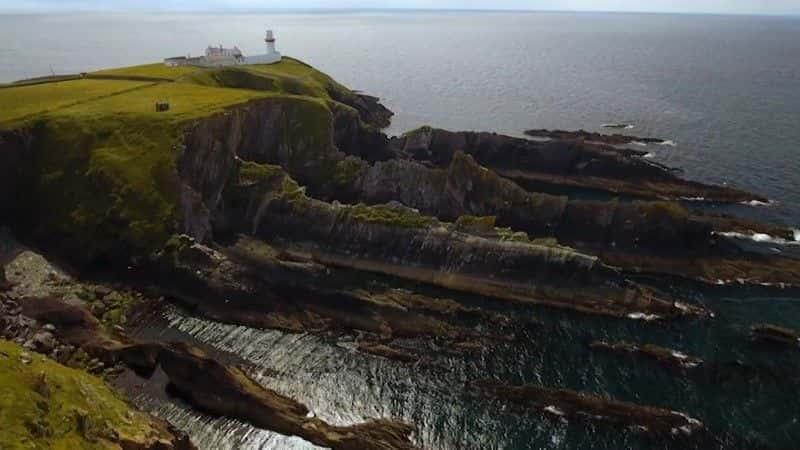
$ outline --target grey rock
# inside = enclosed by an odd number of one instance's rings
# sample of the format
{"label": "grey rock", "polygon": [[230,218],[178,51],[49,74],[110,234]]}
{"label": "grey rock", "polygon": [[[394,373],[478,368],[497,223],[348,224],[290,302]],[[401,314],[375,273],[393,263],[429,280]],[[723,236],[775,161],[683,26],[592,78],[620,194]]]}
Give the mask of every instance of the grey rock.
{"label": "grey rock", "polygon": [[33,336],[32,341],[34,345],[35,350],[41,353],[49,353],[57,346],[57,342],[53,334],[47,331],[40,331]]}
{"label": "grey rock", "polygon": [[100,297],[104,297],[110,294],[114,291],[113,290],[107,287],[103,286],[99,286],[95,287],[95,293]]}
{"label": "grey rock", "polygon": [[32,360],[30,353],[26,352],[21,352],[19,355],[19,360],[24,364],[29,364]]}

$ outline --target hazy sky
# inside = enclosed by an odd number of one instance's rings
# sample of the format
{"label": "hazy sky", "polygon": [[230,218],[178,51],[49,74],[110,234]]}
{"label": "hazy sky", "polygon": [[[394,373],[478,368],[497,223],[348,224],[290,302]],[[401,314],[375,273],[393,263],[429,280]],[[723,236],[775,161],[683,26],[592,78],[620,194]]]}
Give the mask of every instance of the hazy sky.
{"label": "hazy sky", "polygon": [[386,8],[483,9],[625,11],[668,12],[784,14],[800,14],[800,0],[524,0],[327,0],[0,0],[0,12],[31,11],[100,10],[201,10],[219,9],[240,10],[287,8]]}

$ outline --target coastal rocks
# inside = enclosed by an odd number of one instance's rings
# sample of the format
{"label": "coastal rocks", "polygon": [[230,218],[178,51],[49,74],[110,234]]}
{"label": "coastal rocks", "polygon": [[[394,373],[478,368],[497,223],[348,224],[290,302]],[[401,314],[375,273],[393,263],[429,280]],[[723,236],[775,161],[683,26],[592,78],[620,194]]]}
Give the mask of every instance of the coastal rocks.
{"label": "coastal rocks", "polygon": [[46,330],[43,330],[36,333],[30,340],[25,343],[24,347],[29,348],[43,354],[47,354],[54,350],[58,343],[52,333]]}
{"label": "coastal rocks", "polygon": [[194,406],[209,412],[246,421],[257,427],[272,430],[285,435],[298,436],[314,444],[338,450],[402,450],[415,448],[409,437],[414,428],[406,424],[385,419],[371,421],[351,426],[335,426],[311,415],[305,406],[276,392],[261,386],[238,368],[225,366],[210,358],[197,348],[181,344],[172,344],[163,348],[159,356],[159,362],[170,381],[172,389]]}
{"label": "coastal rocks", "polygon": [[446,166],[456,151],[462,151],[473,156],[479,163],[516,182],[526,189],[537,191],[555,188],[574,188],[604,191],[613,194],[623,194],[645,199],[674,200],[703,197],[709,201],[740,202],[755,200],[767,201],[762,197],[727,187],[707,185],[678,178],[673,172],[630,153],[608,146],[573,140],[558,140],[540,142],[483,132],[453,132],[427,127],[421,127],[392,140],[390,144],[397,154],[405,157],[428,162],[438,166]]}
{"label": "coastal rocks", "polygon": [[[667,273],[709,282],[741,278],[741,272],[760,266],[766,267],[751,281],[792,283],[800,278],[800,265],[782,257],[743,254],[720,233],[749,230],[788,237],[792,231],[722,216],[694,213],[675,202],[583,201],[525,190],[537,188],[503,176],[505,170],[535,170],[550,175],[587,181],[602,178],[611,184],[630,178],[635,186],[649,191],[645,198],[676,198],[702,195],[695,192],[669,196],[655,195],[646,184],[652,181],[692,185],[670,171],[612,147],[575,141],[549,143],[553,148],[539,148],[546,144],[487,133],[454,133],[424,127],[392,140],[388,147],[379,139],[367,144],[357,111],[342,104],[326,108],[314,102],[278,100],[258,101],[200,121],[188,128],[178,163],[183,192],[178,209],[182,224],[180,229],[200,242],[211,242],[216,234],[254,233],[265,215],[242,226],[249,196],[263,180],[285,171],[315,199],[374,205],[399,202],[432,217],[454,222],[465,216],[493,217],[497,226],[510,228],[508,235],[521,231],[536,239],[556,239],[560,243],[600,257],[606,263],[632,272]],[[305,128],[309,133],[284,133],[279,130]],[[728,189],[706,186],[702,189]]]}
{"label": "coastal rocks", "polygon": [[389,126],[394,113],[380,103],[380,99],[376,97],[344,89],[337,89],[329,88],[328,93],[333,100],[353,108],[357,111],[361,120],[370,126],[379,129],[385,128]]}
{"label": "coastal rocks", "polygon": [[[216,251],[204,263],[187,256],[196,244],[165,250],[158,269],[152,276],[160,293],[197,313],[213,320],[262,328],[271,328],[293,333],[328,330],[346,332],[365,332],[383,339],[402,337],[417,338],[434,338],[449,342],[483,337],[464,325],[492,321],[496,326],[493,332],[502,333],[508,321],[504,316],[464,306],[448,298],[434,298],[401,289],[346,289],[341,286],[340,277],[347,275],[325,266],[301,253],[276,249],[257,239],[241,236],[234,244]],[[158,277],[169,279],[170,283],[158,283]]]}
{"label": "coastal rocks", "polygon": [[592,349],[614,352],[624,352],[642,355],[653,359],[669,367],[688,369],[696,367],[703,363],[702,359],[696,358],[677,351],[652,344],[640,344],[622,341],[618,342],[595,341],[589,344]]}
{"label": "coastal rocks", "polygon": [[[20,300],[24,315],[54,324],[46,330],[55,332],[62,341],[67,342],[96,357],[86,364],[101,369],[107,364],[123,363],[146,377],[159,366],[167,373],[173,389],[197,407],[210,412],[249,421],[257,426],[290,435],[296,435],[322,446],[348,450],[368,449],[385,450],[414,448],[409,439],[412,428],[404,424],[387,420],[378,420],[347,427],[334,426],[315,418],[308,418],[308,409],[290,399],[260,386],[238,369],[225,366],[206,356],[194,348],[178,344],[167,346],[161,343],[133,341],[124,337],[115,337],[108,333],[102,323],[83,307],[53,298],[25,298]],[[125,448],[151,448],[133,446]]]}
{"label": "coastal rocks", "polygon": [[240,230],[265,240],[280,238],[295,245],[313,259],[326,265],[376,272],[465,292],[480,294],[511,301],[560,307],[583,312],[624,317],[639,313],[660,318],[705,314],[701,308],[687,305],[678,306],[655,291],[628,282],[613,268],[600,263],[596,258],[568,248],[529,241],[481,237],[460,232],[433,218],[385,206],[345,205],[324,202],[308,197],[296,183],[283,173],[273,171],[256,185],[244,187],[247,191],[236,194],[239,204],[230,205],[228,223],[240,222]]}
{"label": "coastal rocks", "polygon": [[[524,132],[527,136],[538,138],[543,138],[557,140],[581,140],[612,145],[623,145],[637,142],[644,143],[664,143],[664,139],[652,138],[646,138],[620,134],[605,134],[590,132],[583,130],[575,131],[536,129],[531,129]],[[625,128],[624,124],[614,128]]]}
{"label": "coastal rocks", "polygon": [[783,345],[796,348],[800,348],[800,332],[792,329],[771,324],[757,324],[750,327],[750,337],[752,341]]}
{"label": "coastal rocks", "polygon": [[519,413],[528,413],[535,412],[560,417],[581,419],[620,426],[637,433],[650,433],[678,437],[688,437],[705,430],[702,422],[683,413],[663,408],[639,405],[613,400],[592,394],[565,389],[556,389],[533,385],[513,386],[490,380],[475,381],[469,385],[481,395],[501,401],[513,411]]}

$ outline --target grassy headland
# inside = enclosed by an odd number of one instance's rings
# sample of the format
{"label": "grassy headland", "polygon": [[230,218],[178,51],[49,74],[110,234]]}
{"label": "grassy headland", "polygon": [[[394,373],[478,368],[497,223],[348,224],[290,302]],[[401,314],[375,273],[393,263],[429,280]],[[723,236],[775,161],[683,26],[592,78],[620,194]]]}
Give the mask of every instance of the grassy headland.
{"label": "grassy headland", "polygon": [[4,449],[41,448],[60,449],[119,449],[122,441],[143,442],[163,435],[163,426],[156,425],[150,416],[133,409],[107,386],[102,380],[83,371],[63,366],[41,355],[24,351],[19,345],[0,339],[0,442]]}
{"label": "grassy headland", "polygon": [[[107,70],[89,74],[80,80],[58,81],[0,89],[0,104],[7,106],[0,111],[0,131],[22,130],[35,136],[36,146],[33,175],[26,182],[24,193],[28,201],[21,210],[31,232],[59,245],[64,251],[81,253],[81,260],[103,258],[118,252],[130,255],[143,255],[163,245],[172,231],[174,210],[179,192],[175,164],[185,130],[191,122],[251,101],[271,98],[284,103],[286,112],[298,126],[287,131],[294,142],[304,138],[309,144],[302,147],[309,149],[330,141],[332,93],[339,97],[353,94],[326,75],[297,60],[286,58],[280,64],[207,69],[188,67],[171,67],[155,64]],[[155,112],[155,102],[169,101],[169,111]],[[142,77],[172,81],[141,81]]]}

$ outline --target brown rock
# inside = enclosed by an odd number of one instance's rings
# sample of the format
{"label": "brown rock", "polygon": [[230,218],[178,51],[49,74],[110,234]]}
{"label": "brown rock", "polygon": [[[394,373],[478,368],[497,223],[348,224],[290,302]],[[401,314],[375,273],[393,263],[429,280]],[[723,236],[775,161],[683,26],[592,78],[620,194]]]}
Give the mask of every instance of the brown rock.
{"label": "brown rock", "polygon": [[482,395],[499,400],[507,404],[516,413],[541,413],[559,417],[582,419],[621,426],[636,432],[660,434],[672,436],[690,436],[705,429],[702,422],[680,412],[658,407],[640,405],[613,400],[593,394],[565,389],[556,389],[533,385],[514,386],[491,380],[484,380],[471,383]]}
{"label": "brown rock", "polygon": [[792,329],[771,324],[757,324],[750,327],[750,336],[752,340],[757,341],[779,344],[794,347],[800,347],[800,332]]}
{"label": "brown rock", "polygon": [[159,363],[169,378],[172,388],[194,406],[212,413],[246,421],[257,427],[271,430],[285,435],[298,436],[314,444],[338,450],[405,450],[414,448],[409,437],[413,430],[411,426],[403,423],[382,419],[351,426],[335,426],[314,417],[304,405],[258,384],[238,368],[226,366],[210,358],[197,348],[177,343],[166,347],[159,353]]}

